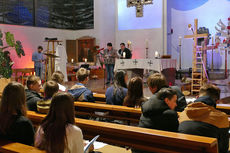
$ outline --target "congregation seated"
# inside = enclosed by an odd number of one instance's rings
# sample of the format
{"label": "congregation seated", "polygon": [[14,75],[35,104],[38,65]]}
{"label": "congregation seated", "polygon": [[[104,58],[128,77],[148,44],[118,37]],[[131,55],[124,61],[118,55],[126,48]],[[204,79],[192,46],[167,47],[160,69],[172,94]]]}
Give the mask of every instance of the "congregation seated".
{"label": "congregation seated", "polygon": [[27,112],[26,111],[26,103],[25,90],[22,84],[15,82],[11,82],[4,88],[2,97],[0,105],[0,138],[6,139],[11,141],[16,142],[22,143],[28,145],[32,145],[34,141],[34,131],[33,126],[29,119],[26,116]]}
{"label": "congregation seated", "polygon": [[143,95],[143,82],[141,78],[139,77],[133,77],[135,78],[131,78],[128,85],[128,92],[126,97],[125,97],[123,105],[126,106],[131,107],[140,108],[140,106],[141,106],[143,102],[147,101],[147,100]]}
{"label": "congregation seated", "polygon": [[51,79],[51,80],[55,81],[57,83],[59,87],[59,91],[66,91],[66,87],[62,84],[64,84],[64,74],[60,71],[56,71],[52,74]]}
{"label": "congregation seated", "polygon": [[[177,104],[176,105],[177,96],[176,92],[173,89],[169,88],[163,88],[156,94],[155,94],[147,101],[142,105],[142,114],[139,121],[139,127],[149,128],[154,129],[168,131],[172,132],[176,132],[178,131],[178,127],[179,125],[177,112],[175,111],[174,110]],[[150,153],[148,152],[132,149],[132,153]]]}
{"label": "congregation seated", "polygon": [[106,98],[106,104],[119,105],[123,105],[123,103],[124,99],[127,94],[127,84],[126,84],[128,80],[128,77],[125,71],[121,70],[118,70],[115,74],[114,80],[114,84],[107,89],[105,94]]}
{"label": "congregation seated", "polygon": [[90,72],[84,68],[80,68],[77,72],[76,74],[78,82],[79,83],[77,83],[73,86],[72,86],[70,90],[67,91],[74,97],[75,101],[80,101],[93,102],[95,101],[93,95],[92,91],[90,90],[86,87],[85,86],[87,83],[89,79],[89,74]]}
{"label": "congregation seated", "polygon": [[180,115],[179,120],[180,123],[178,131],[182,133],[196,135],[210,137],[217,138],[219,151],[221,153],[226,153],[228,152],[229,142],[229,136],[228,132],[229,128],[228,116],[225,113],[215,109],[216,105],[216,102],[219,100],[220,96],[220,90],[219,88],[215,86],[210,84],[206,84],[200,88],[199,97],[199,98],[195,100],[195,102],[188,105],[185,109]]}
{"label": "congregation seated", "polygon": [[175,111],[182,112],[187,105],[187,103],[184,95],[181,91],[179,87],[175,86],[173,86],[169,87],[167,83],[166,79],[162,74],[158,73],[153,73],[155,74],[150,75],[147,80],[147,83],[150,90],[153,94],[155,94],[162,88],[168,87],[174,89],[176,91],[177,95],[177,105],[175,109]]}
{"label": "congregation seated", "polygon": [[43,88],[44,90],[44,99],[40,101],[37,102],[37,110],[40,114],[41,113],[47,114],[49,111],[50,106],[51,102],[51,99],[54,94],[58,92],[59,88],[58,84],[54,81],[49,81],[45,83]]}
{"label": "congregation seated", "polygon": [[178,131],[178,125],[179,125],[177,112],[175,111],[174,110],[177,105],[176,103],[177,97],[176,93],[173,89],[169,88],[163,88],[156,94],[155,94],[147,101],[142,105],[142,114],[139,121],[139,126],[141,127],[154,129],[167,131],[176,132]]}
{"label": "congregation seated", "polygon": [[75,125],[74,114],[74,100],[72,96],[70,94],[66,93],[56,93],[52,99],[49,113],[48,114],[42,122],[40,127],[38,129],[35,136],[35,147],[39,147],[37,148],[47,151],[45,152],[60,153],[83,153],[83,137],[81,129],[79,128]]}
{"label": "congregation seated", "polygon": [[35,111],[37,111],[37,101],[41,101],[42,99],[41,95],[39,94],[41,87],[41,81],[39,77],[37,76],[32,75],[28,77],[27,82],[26,81],[27,87],[28,89],[25,90],[26,94],[26,101],[28,110]]}

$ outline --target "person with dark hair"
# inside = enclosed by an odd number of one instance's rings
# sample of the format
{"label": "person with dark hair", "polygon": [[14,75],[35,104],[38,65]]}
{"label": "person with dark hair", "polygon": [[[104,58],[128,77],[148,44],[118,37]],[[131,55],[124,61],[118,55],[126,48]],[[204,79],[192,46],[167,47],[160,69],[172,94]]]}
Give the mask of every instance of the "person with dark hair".
{"label": "person with dark hair", "polygon": [[51,80],[47,82],[44,85],[44,99],[40,101],[37,102],[37,110],[40,114],[41,113],[47,114],[49,110],[51,102],[51,99],[54,94],[58,92],[59,88],[58,84],[54,81]]}
{"label": "person with dark hair", "polygon": [[25,91],[23,85],[19,83],[15,82],[11,82],[4,88],[0,105],[0,137],[4,139],[7,139],[11,141],[22,143],[28,145],[32,145],[34,140],[34,131],[33,126],[29,119],[25,116],[27,115],[26,110],[26,104]]}
{"label": "person with dark hair", "polygon": [[89,79],[89,77],[90,71],[85,69],[86,68],[80,68],[77,72],[76,74],[78,82],[78,83],[71,87],[71,89],[67,91],[72,95],[73,95],[73,96],[76,101],[80,101],[93,102],[95,101],[93,95],[92,91],[90,90],[86,87],[85,86],[87,83]]}
{"label": "person with dark hair", "polygon": [[220,96],[220,89],[214,85],[210,84],[207,84],[200,87],[199,98],[196,99],[194,103],[189,104],[181,114],[180,113],[179,120],[180,123],[178,131],[181,133],[196,135],[210,137],[217,138],[218,142],[218,145],[219,153],[226,153],[228,152],[229,144],[229,126],[228,117],[225,113],[218,110],[216,110],[216,102],[219,100]]}
{"label": "person with dark hair", "polygon": [[63,85],[64,81],[64,74],[60,71],[56,71],[52,74],[51,79],[51,80],[55,81],[58,85],[59,86],[59,90],[62,91],[66,91],[66,87]]}
{"label": "person with dark hair", "polygon": [[173,86],[169,87],[165,77],[160,73],[155,73],[151,75],[150,75],[147,80],[147,82],[149,89],[152,93],[152,94],[156,94],[161,88],[169,88],[167,87],[174,89],[176,91],[177,95],[177,105],[175,109],[175,111],[182,112],[187,105],[187,103],[185,97],[181,91],[179,87],[175,86]]}
{"label": "person with dark hair", "polygon": [[106,102],[107,104],[118,105],[123,105],[123,101],[125,97],[127,94],[127,87],[126,82],[128,81],[128,77],[125,71],[121,70],[120,70],[115,73],[114,84],[107,89],[106,92],[105,97],[106,95]]}
{"label": "person with dark hair", "polygon": [[42,55],[43,48],[42,46],[38,46],[38,51],[33,52],[32,56],[32,60],[34,63],[34,68],[36,76],[40,77],[41,79],[42,71],[42,63],[44,60],[43,53]]}
{"label": "person with dark hair", "polygon": [[139,77],[133,77],[135,78],[131,78],[130,82],[129,80],[128,88],[128,92],[126,97],[125,97],[123,105],[125,106],[139,108],[142,104],[144,102],[148,100],[143,96],[143,82],[141,78]]}
{"label": "person with dark hair", "polygon": [[43,98],[40,96],[41,82],[40,78],[37,76],[32,75],[28,77],[27,82],[26,81],[27,87],[28,89],[25,90],[26,94],[26,101],[28,110],[35,111],[37,111],[37,101],[41,101]]}
{"label": "person with dark hair", "polygon": [[118,51],[119,58],[124,59],[131,59],[132,58],[132,54],[130,50],[129,49],[125,47],[125,43],[121,43],[120,46],[121,50],[120,48]]}
{"label": "person with dark hair", "polygon": [[42,122],[36,133],[35,140],[35,147],[36,147],[50,153],[67,153],[65,152],[72,153],[84,153],[83,137],[81,129],[75,125],[74,114],[74,100],[72,96],[70,94],[66,93],[56,93],[52,99],[50,109],[48,114]]}
{"label": "person with dark hair", "polygon": [[114,71],[115,59],[117,56],[117,52],[113,49],[112,44],[113,43],[107,43],[107,49],[105,49],[103,54],[102,54],[104,59],[104,63],[106,68],[107,77],[107,81],[106,83],[107,85],[111,83],[109,82],[112,81],[113,83],[114,75]]}
{"label": "person with dark hair", "polygon": [[[141,106],[142,114],[139,121],[139,127],[149,128],[159,130],[161,130],[173,132],[177,132],[179,124],[177,112],[173,110],[176,108],[177,92],[170,88],[162,88],[147,101]],[[132,153],[149,153],[151,152],[136,150],[137,149],[132,149]]]}

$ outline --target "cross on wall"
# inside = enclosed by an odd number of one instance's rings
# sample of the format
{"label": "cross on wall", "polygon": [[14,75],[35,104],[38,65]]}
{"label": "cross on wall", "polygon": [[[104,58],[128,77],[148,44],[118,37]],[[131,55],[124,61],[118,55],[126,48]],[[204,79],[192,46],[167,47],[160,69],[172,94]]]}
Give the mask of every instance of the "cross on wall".
{"label": "cross on wall", "polygon": [[143,5],[153,4],[153,0],[127,0],[127,7],[131,7],[135,6],[136,8],[136,17],[143,17]]}

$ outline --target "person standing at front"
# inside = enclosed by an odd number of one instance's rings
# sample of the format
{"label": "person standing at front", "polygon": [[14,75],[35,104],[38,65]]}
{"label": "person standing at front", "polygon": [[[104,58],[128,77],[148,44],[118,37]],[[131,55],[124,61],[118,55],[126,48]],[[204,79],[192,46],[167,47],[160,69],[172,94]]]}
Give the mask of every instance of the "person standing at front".
{"label": "person standing at front", "polygon": [[32,60],[34,63],[34,68],[36,76],[37,76],[41,78],[42,72],[42,62],[44,61],[43,52],[42,54],[43,48],[42,46],[38,46],[38,51],[35,51],[32,55]]}
{"label": "person standing at front", "polygon": [[111,82],[112,80],[111,84],[112,82],[113,84],[114,75],[114,71],[115,59],[117,56],[117,52],[113,49],[112,44],[113,43],[107,43],[107,49],[104,50],[104,62],[106,69],[107,77],[107,81],[106,83],[107,85],[110,84],[110,80]]}

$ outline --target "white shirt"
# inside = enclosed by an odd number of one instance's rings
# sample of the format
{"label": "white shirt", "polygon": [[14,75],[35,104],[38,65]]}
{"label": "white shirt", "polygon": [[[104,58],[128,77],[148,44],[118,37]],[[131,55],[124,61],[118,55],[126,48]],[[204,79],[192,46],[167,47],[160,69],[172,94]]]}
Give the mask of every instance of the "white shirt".
{"label": "white shirt", "polygon": [[[84,153],[83,137],[81,129],[74,125],[70,124],[69,124],[66,129],[66,136],[68,144],[66,149],[65,147],[64,153]],[[35,147],[39,147],[40,144],[43,138],[44,134],[43,128],[39,127],[36,133],[35,138]]]}

